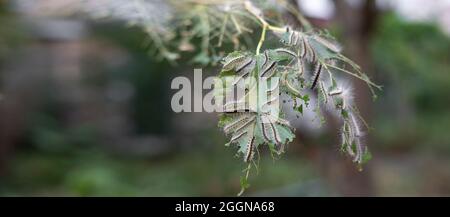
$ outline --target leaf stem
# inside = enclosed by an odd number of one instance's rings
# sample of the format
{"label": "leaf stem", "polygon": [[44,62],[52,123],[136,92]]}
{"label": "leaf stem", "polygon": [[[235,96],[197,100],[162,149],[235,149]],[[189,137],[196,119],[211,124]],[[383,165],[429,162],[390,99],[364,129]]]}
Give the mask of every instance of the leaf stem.
{"label": "leaf stem", "polygon": [[266,33],[268,26],[268,24],[263,24],[263,27],[260,39],[258,43],[258,45],[256,51],[256,55],[259,55],[260,53],[261,48],[265,40]]}
{"label": "leaf stem", "polygon": [[331,68],[335,69],[348,74],[357,78],[365,82],[371,86],[372,86],[380,90],[383,88],[381,86],[376,84],[371,81],[356,74],[344,69],[334,66],[330,64],[327,64],[325,65]]}

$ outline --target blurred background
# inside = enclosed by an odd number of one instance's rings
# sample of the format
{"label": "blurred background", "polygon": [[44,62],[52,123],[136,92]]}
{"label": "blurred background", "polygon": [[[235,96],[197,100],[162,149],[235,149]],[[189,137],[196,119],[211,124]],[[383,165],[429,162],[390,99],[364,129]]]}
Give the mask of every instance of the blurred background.
{"label": "blurred background", "polygon": [[[169,104],[174,91],[170,89],[171,79],[177,76],[192,76],[195,64],[188,60],[179,60],[176,65],[156,59],[146,49],[146,34],[136,28],[129,28],[118,22],[97,22],[81,17],[44,18],[35,15],[39,4],[23,4],[19,1],[0,0],[0,196],[235,196],[240,190],[239,178],[245,165],[235,154],[235,148],[224,146],[226,138],[217,126],[217,113],[173,113]],[[365,85],[355,80],[356,98],[363,115],[373,129],[366,139],[374,158],[359,172],[349,159],[339,153],[338,126],[331,124],[321,128],[297,129],[297,137],[280,159],[274,160],[264,151],[259,163],[258,175],[252,174],[246,195],[253,196],[450,196],[450,74],[450,0],[347,0],[298,0],[297,4],[300,10],[317,27],[330,29],[344,45],[344,52],[363,67],[373,80],[384,87],[374,102]],[[204,77],[217,74],[218,66],[203,69]]]}

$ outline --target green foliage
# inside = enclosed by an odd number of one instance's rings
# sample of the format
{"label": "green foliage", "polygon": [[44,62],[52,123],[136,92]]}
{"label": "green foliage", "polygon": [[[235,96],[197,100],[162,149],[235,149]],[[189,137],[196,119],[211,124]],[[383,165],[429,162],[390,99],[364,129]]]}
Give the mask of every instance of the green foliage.
{"label": "green foliage", "polygon": [[8,7],[6,2],[2,1],[0,4],[0,23],[1,21],[0,30],[0,64],[2,64],[4,60],[9,57],[12,53],[24,43],[28,42],[25,29],[22,23],[17,20],[14,14],[5,9]]}
{"label": "green foliage", "polygon": [[434,24],[406,22],[393,14],[389,14],[381,20],[372,48],[376,69],[385,76],[386,91],[381,102],[382,107],[378,108],[382,112],[378,113],[375,124],[377,136],[380,140],[380,144],[401,145],[408,147],[418,146],[424,148],[437,148],[448,151],[450,146],[450,138],[446,132],[447,127],[450,116],[448,109],[450,105],[449,101],[445,100],[450,94],[450,73],[448,73],[450,66],[449,58],[450,54],[450,38],[446,35]]}
{"label": "green foliage", "polygon": [[[91,84],[103,85],[119,82],[127,84],[132,88],[131,109],[130,114],[132,119],[135,124],[136,133],[141,134],[152,133],[163,134],[167,134],[169,130],[169,125],[168,120],[171,116],[169,96],[171,91],[166,88],[170,85],[170,73],[174,71],[174,67],[164,60],[163,62],[150,58],[147,50],[142,48],[142,42],[146,40],[147,35],[136,29],[125,28],[121,26],[113,25],[99,25],[95,27],[95,36],[100,40],[105,40],[118,46],[125,51],[127,55],[132,55],[123,64],[113,68],[109,67],[103,68],[97,64],[91,64],[91,60],[85,60],[84,64],[100,73],[87,73],[84,79],[86,83]],[[92,74],[99,74],[99,77],[93,77]]]}
{"label": "green foliage", "polygon": [[[162,160],[122,156],[109,150],[101,148],[88,148],[84,147],[73,150],[70,154],[54,154],[41,150],[21,150],[11,161],[9,173],[0,182],[0,196],[60,196],[64,195],[75,196],[200,196],[234,196],[239,189],[239,172],[235,169],[241,164],[234,159],[229,157],[230,152],[220,147],[201,151],[190,151],[167,157]],[[265,172],[260,174],[258,179],[251,180],[252,188],[260,190],[276,189],[299,181],[304,182],[311,180],[316,176],[310,164],[297,159],[287,159],[279,160],[275,166],[271,159],[261,159],[260,168]],[[203,145],[211,142],[210,133],[208,138],[201,141]],[[318,192],[310,191],[311,195]]]}
{"label": "green foliage", "polygon": [[444,99],[450,92],[448,86],[450,82],[450,74],[448,70],[450,64],[448,58],[450,55],[450,40],[437,26],[428,24],[412,23],[405,23],[393,15],[384,18],[375,42],[372,46],[377,68],[395,80],[394,82],[401,87],[414,87],[412,88],[402,88],[408,93],[404,93],[409,97],[413,97],[414,106],[422,111],[438,109],[442,111],[448,109],[448,102],[440,99]]}

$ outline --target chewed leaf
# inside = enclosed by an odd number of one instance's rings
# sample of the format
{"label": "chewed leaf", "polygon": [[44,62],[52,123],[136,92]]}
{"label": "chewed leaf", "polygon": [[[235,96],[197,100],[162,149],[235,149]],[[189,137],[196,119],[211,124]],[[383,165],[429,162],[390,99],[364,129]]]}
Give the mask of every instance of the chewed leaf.
{"label": "chewed leaf", "polygon": [[339,53],[332,50],[315,40],[313,39],[309,39],[311,47],[315,50],[315,52],[319,59],[323,60],[337,58],[339,55]]}
{"label": "chewed leaf", "polygon": [[[265,103],[257,103],[259,95],[257,91],[259,77],[268,78],[273,76],[278,73],[278,65],[280,61],[297,58],[295,52],[284,49],[278,49],[276,50],[268,50],[258,55],[254,56],[237,52],[232,53],[225,58],[223,62],[224,66],[223,71],[227,70],[226,74],[222,73],[217,81],[217,86],[214,91],[216,99],[226,100],[223,105],[223,114],[221,118],[221,126],[226,134],[230,136],[230,140],[228,144],[236,144],[239,148],[238,152],[242,154],[244,162],[250,162],[253,158],[255,152],[260,145],[275,144],[276,149],[278,154],[282,153],[286,144],[294,138],[293,130],[288,121],[279,117],[275,117],[267,113],[263,113],[264,109],[257,106],[268,106],[274,102],[278,103],[278,95],[272,97],[273,88],[279,88],[280,82],[270,83],[273,87],[266,90],[267,96],[269,100]],[[232,75],[241,75],[246,73],[248,77],[255,78],[256,83],[245,80],[244,86],[234,86],[232,81],[230,86],[230,82]],[[229,100],[226,96],[235,88],[246,88],[245,96],[239,99]],[[248,103],[254,105],[255,101],[248,101],[249,99],[257,100],[256,103],[256,109],[246,107]],[[219,85],[223,83],[226,85]]]}
{"label": "chewed leaf", "polygon": [[325,47],[331,51],[335,53],[339,53],[342,51],[342,47],[336,42],[318,35],[314,35],[310,38],[312,38],[312,40],[316,42]]}
{"label": "chewed leaf", "polygon": [[282,143],[282,146],[280,150],[282,152],[284,152],[285,146],[287,144],[291,142],[292,142],[295,137],[295,136],[291,129],[288,128],[284,126],[278,124],[277,126],[276,124],[277,129],[279,133],[280,139]]}

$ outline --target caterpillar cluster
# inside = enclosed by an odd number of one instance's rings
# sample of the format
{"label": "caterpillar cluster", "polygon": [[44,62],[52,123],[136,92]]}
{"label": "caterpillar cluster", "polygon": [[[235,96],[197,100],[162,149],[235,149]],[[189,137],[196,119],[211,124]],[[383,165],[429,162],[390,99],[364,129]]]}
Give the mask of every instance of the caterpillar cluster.
{"label": "caterpillar cluster", "polygon": [[353,106],[353,96],[352,89],[341,84],[340,81],[334,81],[334,85],[330,86],[325,85],[325,82],[321,81],[319,87],[320,87],[318,92],[322,98],[322,102],[325,106],[338,112],[343,123],[341,131],[341,149],[353,158],[353,161],[359,164],[363,163],[364,159],[363,159],[368,150],[364,143],[362,142],[362,138],[364,135],[357,113],[356,107]]}
{"label": "caterpillar cluster", "polygon": [[331,52],[336,53],[341,53],[341,47],[335,42],[330,39],[326,39],[316,34],[311,35],[298,31],[291,30],[290,28],[286,28],[286,31],[280,41],[285,45],[292,48],[297,49],[297,54],[289,49],[288,51],[294,54],[297,59],[298,69],[299,70],[298,74],[302,75],[306,64],[311,65],[313,70],[311,81],[310,89],[315,89],[320,79],[321,74],[324,69],[327,69],[324,65],[325,59],[321,58],[316,50],[316,46],[322,46],[327,49]]}
{"label": "caterpillar cluster", "polygon": [[[341,47],[335,42],[330,39],[322,37],[317,34],[309,34],[287,28],[285,33],[282,37],[280,41],[286,46],[297,51],[297,55],[294,51],[285,49],[281,51],[286,53],[297,59],[298,75],[302,75],[307,64],[311,67],[310,90],[317,89],[317,93],[320,98],[323,105],[330,107],[337,111],[341,114],[341,120],[343,121],[342,134],[342,141],[341,146],[344,151],[353,158],[353,161],[360,164],[363,163],[363,157],[368,150],[361,140],[363,135],[361,127],[359,123],[359,116],[355,115],[355,109],[352,105],[352,94],[350,88],[346,88],[332,77],[326,65],[331,62],[333,64],[333,58],[321,57],[316,49],[320,48],[336,54],[336,56],[340,55]],[[291,91],[298,95],[301,93],[287,80],[283,82]],[[324,70],[330,74],[330,78],[322,78]],[[326,85],[329,81],[330,85]]]}
{"label": "caterpillar cluster", "polygon": [[364,163],[364,157],[368,150],[362,141],[363,133],[360,122],[360,117],[353,105],[352,88],[347,88],[334,78],[330,67],[336,69],[335,64],[339,61],[345,61],[349,60],[340,54],[341,50],[340,46],[332,40],[315,33],[305,33],[287,28],[281,40],[285,47],[265,51],[257,55],[241,52],[234,52],[224,58],[222,72],[228,72],[237,77],[232,84],[236,88],[243,88],[237,84],[242,78],[269,79],[276,75],[281,79],[267,90],[268,101],[258,105],[262,108],[246,108],[246,95],[240,99],[227,102],[223,105],[225,114],[232,119],[223,126],[225,133],[231,135],[230,143],[236,143],[241,147],[240,152],[244,153],[244,162],[250,162],[253,158],[254,152],[260,144],[273,144],[278,154],[284,152],[285,144],[293,139],[293,129],[288,122],[277,115],[262,112],[263,108],[272,104],[279,102],[278,95],[274,98],[271,93],[276,87],[287,91],[286,93],[291,96],[294,102],[294,108],[298,107],[297,98],[301,99],[308,105],[308,98],[304,96],[311,93],[316,93],[318,98],[318,107],[323,106],[332,110],[339,114],[343,124],[341,132],[342,144],[342,150],[352,157],[354,162],[360,164]]}
{"label": "caterpillar cluster", "polygon": [[[284,127],[292,129],[288,121],[274,116],[263,109],[254,110],[247,108],[245,95],[242,99],[233,100],[224,103],[223,108],[224,113],[231,117],[232,121],[228,122],[223,128],[225,133],[231,135],[230,143],[236,143],[240,145],[242,153],[244,153],[244,162],[249,162],[253,159],[257,146],[261,144],[274,144],[279,153],[283,152],[286,139],[281,137],[280,127]],[[262,54],[254,56],[245,53],[233,54],[225,58],[222,62],[223,66],[222,71],[232,71],[237,77],[231,85],[236,86],[237,82],[243,78],[254,77],[264,80],[271,78],[277,74],[278,70],[278,61],[271,58],[270,51],[266,50]],[[280,82],[271,83],[271,87],[266,90],[268,100],[261,104],[261,108],[272,105],[278,104],[278,94],[272,93],[279,87]],[[287,55],[296,56],[295,53],[285,50],[279,49],[274,52],[283,53]],[[261,136],[258,135],[254,132],[260,132]]]}

